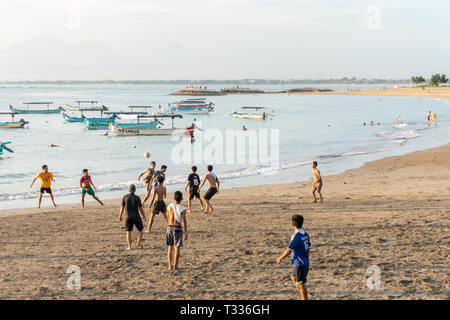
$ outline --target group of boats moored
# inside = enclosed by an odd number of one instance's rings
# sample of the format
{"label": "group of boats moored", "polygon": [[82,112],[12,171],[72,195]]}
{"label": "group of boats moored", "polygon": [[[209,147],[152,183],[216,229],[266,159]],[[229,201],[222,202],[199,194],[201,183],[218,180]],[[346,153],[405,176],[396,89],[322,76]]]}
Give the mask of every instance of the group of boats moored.
{"label": "group of boats moored", "polygon": [[[148,112],[154,106],[142,105],[136,105],[128,106],[128,110],[124,111],[112,111],[104,105],[98,106],[98,102],[93,100],[82,100],[76,101],[77,106],[67,105],[63,107],[52,108],[53,102],[25,102],[22,109],[16,108],[10,105],[10,112],[0,112],[0,115],[7,115],[11,117],[11,121],[0,121],[0,128],[23,128],[30,122],[23,119],[15,121],[15,116],[26,114],[32,115],[39,114],[56,114],[61,113],[65,122],[72,123],[82,123],[87,130],[107,130],[106,136],[110,133],[117,136],[131,136],[142,135],[146,136],[159,135],[171,135],[175,134],[184,135],[190,135],[192,138],[196,127],[194,123],[188,127],[178,128],[174,127],[174,119],[183,118],[182,114],[189,115],[207,115],[214,111],[214,103],[207,102],[205,98],[192,98],[168,104],[168,108],[166,111],[160,104],[157,112]],[[234,110],[230,115],[234,118],[241,119],[250,119],[265,120],[274,116],[273,111],[270,113],[263,111],[264,107],[242,107],[240,112]],[[0,143],[0,155],[3,154],[3,150],[13,151],[4,145],[11,143],[11,142]],[[171,126],[169,127],[162,122],[163,119],[171,119]],[[32,108],[35,106],[45,106],[40,108]]]}

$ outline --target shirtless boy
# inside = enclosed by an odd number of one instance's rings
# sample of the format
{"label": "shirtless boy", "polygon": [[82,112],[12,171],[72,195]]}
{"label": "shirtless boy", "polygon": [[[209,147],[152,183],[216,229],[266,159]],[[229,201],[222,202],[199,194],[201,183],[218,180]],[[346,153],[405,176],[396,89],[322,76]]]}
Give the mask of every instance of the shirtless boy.
{"label": "shirtless boy", "polygon": [[206,204],[205,213],[210,213],[214,210],[209,201],[217,192],[218,195],[220,185],[218,177],[212,172],[213,168],[213,166],[212,165],[208,165],[207,169],[207,173],[204,178],[200,186],[199,185],[199,190],[202,190],[201,189],[207,180],[208,181],[209,187],[208,191],[204,194],[202,198],[205,204]]}
{"label": "shirtless boy", "polygon": [[312,194],[314,199],[313,202],[317,202],[317,200],[315,192],[317,191],[319,195],[320,202],[323,202],[322,193],[321,195],[322,184],[322,180],[320,172],[317,168],[317,163],[315,160],[312,164],[313,183],[312,184]]}
{"label": "shirtless boy", "polygon": [[[167,220],[166,209],[166,205],[164,201],[164,200],[166,196],[166,187],[162,184],[164,184],[164,180],[163,176],[157,176],[157,186],[155,187],[153,196],[150,207],[151,213],[147,229],[145,232],[150,232],[154,220],[154,216],[160,213],[161,212],[166,220]],[[153,210],[151,210],[153,203],[155,203]]]}
{"label": "shirtless boy", "polygon": [[178,264],[180,253],[180,249],[183,245],[183,230],[184,228],[185,240],[188,240],[187,222],[186,218],[187,212],[185,207],[180,204],[182,200],[182,194],[180,191],[176,191],[174,195],[174,203],[169,204],[167,212],[167,217],[168,225],[166,233],[166,244],[168,247],[168,260],[169,266],[168,270],[170,271],[178,269]]}
{"label": "shirtless boy", "polygon": [[144,176],[143,181],[146,187],[146,195],[142,204],[143,204],[147,201],[150,196],[152,189],[152,182],[155,176],[155,169],[156,165],[155,161],[150,162],[150,167],[143,171],[139,176],[137,180],[140,181],[141,177]]}

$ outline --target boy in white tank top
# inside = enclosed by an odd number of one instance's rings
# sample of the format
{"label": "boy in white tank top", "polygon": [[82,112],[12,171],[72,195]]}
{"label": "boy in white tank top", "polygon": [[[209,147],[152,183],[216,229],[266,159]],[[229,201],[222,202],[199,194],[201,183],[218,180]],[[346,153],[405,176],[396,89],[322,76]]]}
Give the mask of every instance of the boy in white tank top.
{"label": "boy in white tank top", "polygon": [[168,247],[168,260],[169,266],[168,270],[170,271],[178,269],[178,264],[180,253],[180,249],[183,245],[183,228],[185,235],[185,240],[189,239],[188,238],[187,223],[186,216],[187,212],[185,207],[180,204],[182,200],[182,194],[180,191],[176,191],[174,197],[175,202],[170,204],[167,209],[167,217],[168,225],[166,233],[166,244]]}

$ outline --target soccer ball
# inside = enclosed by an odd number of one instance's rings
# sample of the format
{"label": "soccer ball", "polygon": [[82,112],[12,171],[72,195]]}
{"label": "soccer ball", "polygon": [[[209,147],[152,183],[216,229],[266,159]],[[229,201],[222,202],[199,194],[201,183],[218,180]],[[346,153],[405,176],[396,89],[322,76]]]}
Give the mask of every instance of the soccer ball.
{"label": "soccer ball", "polygon": [[144,157],[148,159],[149,157],[150,159],[150,153],[149,152],[145,152],[144,155]]}

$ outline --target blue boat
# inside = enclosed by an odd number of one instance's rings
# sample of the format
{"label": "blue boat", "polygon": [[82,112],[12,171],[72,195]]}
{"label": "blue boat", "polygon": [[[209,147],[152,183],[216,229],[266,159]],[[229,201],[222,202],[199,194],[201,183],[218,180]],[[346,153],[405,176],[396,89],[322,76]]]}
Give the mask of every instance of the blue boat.
{"label": "blue boat", "polygon": [[21,119],[18,121],[14,121],[14,116],[17,114],[13,112],[0,112],[0,116],[2,114],[6,114],[11,116],[12,118],[12,120],[8,122],[0,122],[0,128],[24,128],[26,124],[30,123],[29,122],[24,120],[25,119]]}
{"label": "blue boat", "polygon": [[[109,123],[114,123],[116,118],[116,116],[111,116],[113,117],[103,118],[96,118],[98,119],[90,118],[84,118],[83,123],[86,129],[91,130],[107,130],[109,125]],[[111,121],[110,118],[114,118]]]}
{"label": "blue boat", "polygon": [[169,109],[173,112],[177,111],[178,112],[190,112],[194,114],[208,114],[214,110],[214,103],[211,102],[207,103],[205,98],[197,98],[195,99],[189,99],[182,101],[169,104]]}
{"label": "blue boat", "polygon": [[[9,105],[10,111],[19,114],[55,114],[59,113],[64,109],[60,107],[59,107],[55,109],[50,109],[50,105],[54,103],[52,102],[25,102],[24,105],[26,105],[26,109],[19,109],[15,108],[11,105]],[[31,105],[47,105],[47,109],[29,109],[30,104]]]}
{"label": "blue boat", "polygon": [[3,150],[4,150],[8,151],[12,153],[15,152],[11,149],[7,147],[6,146],[6,145],[11,143],[11,141],[6,141],[8,142],[0,142],[0,155],[3,155]]}

